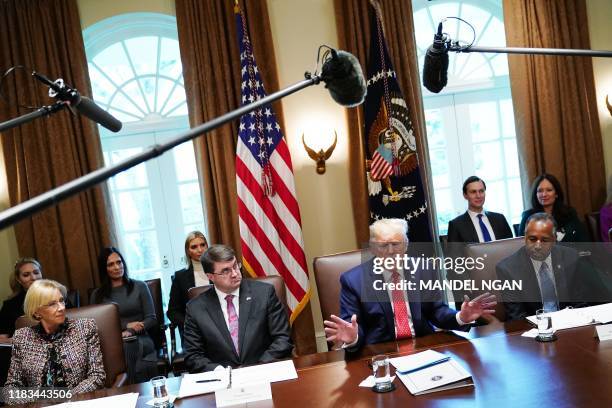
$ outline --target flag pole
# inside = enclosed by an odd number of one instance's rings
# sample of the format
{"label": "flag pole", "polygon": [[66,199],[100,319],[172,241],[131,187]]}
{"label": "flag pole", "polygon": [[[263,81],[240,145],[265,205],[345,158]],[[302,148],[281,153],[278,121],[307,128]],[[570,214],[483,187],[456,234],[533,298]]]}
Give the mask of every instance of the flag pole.
{"label": "flag pole", "polygon": [[258,100],[229,112],[182,133],[167,142],[154,145],[140,153],[109,166],[98,169],[3,211],[0,214],[0,230],[5,228],[43,209],[57,204],[61,201],[106,180],[111,177],[146,161],[159,156],[171,149],[219,127],[241,116],[308,87],[319,84],[321,80],[320,74],[306,72],[305,79],[282,90],[278,91]]}

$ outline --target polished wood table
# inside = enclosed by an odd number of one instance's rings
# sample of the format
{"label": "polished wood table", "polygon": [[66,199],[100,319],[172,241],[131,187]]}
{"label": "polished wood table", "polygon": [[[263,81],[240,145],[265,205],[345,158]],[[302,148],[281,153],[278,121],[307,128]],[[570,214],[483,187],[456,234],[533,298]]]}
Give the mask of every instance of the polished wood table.
{"label": "polished wood table", "polygon": [[[299,357],[294,360],[298,373],[298,379],[272,384],[273,401],[249,404],[254,407],[299,407],[303,406],[324,407],[370,407],[374,406],[447,407],[479,406],[486,407],[571,407],[612,406],[612,343],[600,342],[593,336],[595,330],[592,326],[560,331],[556,342],[540,343],[519,334],[531,327],[526,321],[478,327],[466,334],[440,333],[412,340],[375,345],[365,348],[360,355],[345,356],[342,350]],[[396,391],[378,395],[367,388],[361,388],[357,385],[371,373],[367,363],[371,354],[405,355],[431,348],[448,354],[472,373],[475,386],[413,397],[397,378]],[[151,398],[151,386],[146,383],[84,394],[81,398],[92,398],[139,391],[138,407],[144,407]],[[176,408],[215,407],[214,394],[208,394],[175,401]],[[169,378],[168,383],[169,393],[178,393],[181,378]]]}

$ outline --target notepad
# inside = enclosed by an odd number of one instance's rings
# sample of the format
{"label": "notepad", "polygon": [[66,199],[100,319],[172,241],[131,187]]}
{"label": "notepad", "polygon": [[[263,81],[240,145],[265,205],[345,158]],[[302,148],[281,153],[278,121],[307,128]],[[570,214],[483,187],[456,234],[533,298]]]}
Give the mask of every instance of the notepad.
{"label": "notepad", "polygon": [[420,369],[447,361],[450,357],[444,354],[431,350],[426,350],[426,351],[417,353],[410,355],[388,359],[390,363],[394,366],[398,372],[406,374]]}
{"label": "notepad", "polygon": [[458,363],[451,359],[450,360],[415,371],[408,374],[402,374],[398,373],[398,377],[412,395],[421,395],[439,391],[448,390],[458,388],[474,386],[473,380],[470,374]]}

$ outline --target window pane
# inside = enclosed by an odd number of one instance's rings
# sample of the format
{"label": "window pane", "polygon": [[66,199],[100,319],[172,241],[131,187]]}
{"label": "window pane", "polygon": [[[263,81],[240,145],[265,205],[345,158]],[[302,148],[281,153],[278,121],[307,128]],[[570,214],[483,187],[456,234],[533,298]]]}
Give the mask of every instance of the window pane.
{"label": "window pane", "polygon": [[502,126],[502,136],[505,138],[510,138],[515,139],[516,135],[515,130],[515,125],[512,101],[511,99],[505,99],[500,101],[501,120]]}
{"label": "window pane", "polygon": [[175,170],[177,176],[177,180],[182,182],[197,179],[197,170],[194,152],[193,143],[192,141],[181,144],[173,149],[174,155]]}
{"label": "window pane", "polygon": [[[117,188],[121,189],[143,187],[147,186],[148,182],[145,165],[144,163],[143,163],[129,170],[123,172],[113,177]],[[132,148],[117,150],[110,152],[111,163],[113,164],[139,153],[143,150],[140,146],[136,148]]]}
{"label": "window pane", "polygon": [[132,77],[133,73],[126,55],[120,41],[103,50],[94,57],[93,60],[104,73],[111,78],[112,81],[119,86]]}
{"label": "window pane", "polygon": [[474,103],[469,105],[469,111],[471,128],[472,142],[478,142],[498,139],[499,135],[498,118],[496,102],[492,102]]}
{"label": "window pane", "polygon": [[205,228],[203,222],[199,223],[186,225],[184,228],[184,231],[185,235],[193,231],[197,231],[204,232],[205,230]]}
{"label": "window pane", "polygon": [[125,246],[124,250],[128,265],[129,270],[134,272],[149,269],[159,269],[160,267],[159,250],[155,231],[141,231],[143,232],[125,234],[124,238]]}
{"label": "window pane", "polygon": [[507,177],[520,177],[519,165],[516,141],[515,138],[511,140],[506,140],[503,142],[504,144],[505,161]]}
{"label": "window pane", "polygon": [[88,65],[90,78],[92,89],[93,97],[96,102],[105,104],[109,103],[111,95],[115,92],[116,88],[96,67],[94,64],[89,63]]}
{"label": "window pane", "polygon": [[150,74],[155,74],[157,70],[157,60],[158,38],[157,36],[147,36],[145,37],[138,37],[129,39],[124,42],[126,46],[132,63],[138,76]]}
{"label": "window pane", "polygon": [[445,149],[436,149],[431,151],[430,150],[430,155],[432,175],[434,186],[436,189],[439,188],[449,187],[450,183],[449,176],[449,171],[447,154]]}
{"label": "window pane", "polygon": [[179,193],[183,218],[183,223],[194,223],[203,220],[202,205],[199,187],[197,181],[192,183],[184,184],[179,186]]}
{"label": "window pane", "polygon": [[437,189],[436,187],[435,192],[436,207],[439,230],[440,235],[446,235],[448,228],[448,222],[456,216],[456,213],[453,206],[451,195],[449,189]]}
{"label": "window pane", "polygon": [[502,160],[500,149],[500,142],[494,142],[492,143],[482,143],[473,145],[474,159],[474,169],[476,174],[480,177],[486,180],[498,179],[503,177],[503,167],[501,166]]}
{"label": "window pane", "polygon": [[513,224],[520,223],[522,211],[523,211],[523,197],[521,193],[522,190],[521,185],[520,178],[512,178],[514,179],[509,179],[507,183],[510,201],[510,207],[509,211],[506,215],[509,222]]}
{"label": "window pane", "polygon": [[446,147],[446,140],[443,129],[442,115],[440,109],[429,109],[425,111],[426,121],[427,138],[428,142],[429,148],[437,148]]}
{"label": "window pane", "polygon": [[179,46],[178,41],[172,39],[164,38],[163,37],[161,47],[160,64],[159,71],[160,75],[167,76],[174,79],[181,75],[182,78],[182,68],[180,58]]}
{"label": "window pane", "polygon": [[485,205],[487,210],[490,210],[495,212],[499,212],[503,214],[507,214],[507,205],[506,186],[504,181],[497,181],[495,182],[487,182],[486,201]]}
{"label": "window pane", "polygon": [[155,227],[153,215],[151,198],[148,190],[139,190],[135,191],[121,192],[117,194],[118,206],[118,212],[121,214],[122,226],[124,230],[135,230]]}

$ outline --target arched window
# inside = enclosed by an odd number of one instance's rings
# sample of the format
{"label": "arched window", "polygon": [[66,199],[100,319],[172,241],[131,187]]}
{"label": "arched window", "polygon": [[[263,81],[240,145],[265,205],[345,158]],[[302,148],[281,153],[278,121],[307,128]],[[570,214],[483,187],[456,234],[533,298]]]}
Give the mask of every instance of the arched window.
{"label": "arched window", "polygon": [[[509,223],[519,223],[523,207],[512,103],[509,82],[507,56],[503,54],[481,53],[451,53],[449,57],[448,85],[438,94],[434,94],[423,88],[423,94],[431,168],[433,179],[437,215],[440,234],[446,234],[449,220],[464,212],[467,206],[462,194],[462,183],[468,177],[475,174],[487,183],[486,209],[505,214]],[[476,34],[474,45],[505,47],[505,38],[501,0],[439,0],[432,2],[421,0],[413,0],[415,31],[418,50],[419,66],[422,71],[425,52],[431,44],[439,22],[449,16],[460,17],[472,25]],[[455,40],[470,44],[474,34],[467,24],[455,19],[447,19],[443,24],[443,31]]]}
{"label": "arched window", "polygon": [[[100,127],[100,134],[106,165],[111,164],[142,151],[151,145],[162,142],[189,128],[175,17],[153,13],[131,13],[108,18],[93,25],[83,31],[94,100],[124,123],[123,129],[117,134]],[[205,233],[205,219],[192,142],[187,142],[156,159],[148,161],[108,180],[119,243],[132,274],[139,279],[161,278],[165,297],[169,294],[171,273],[185,265],[183,242],[187,232],[198,229]]]}

